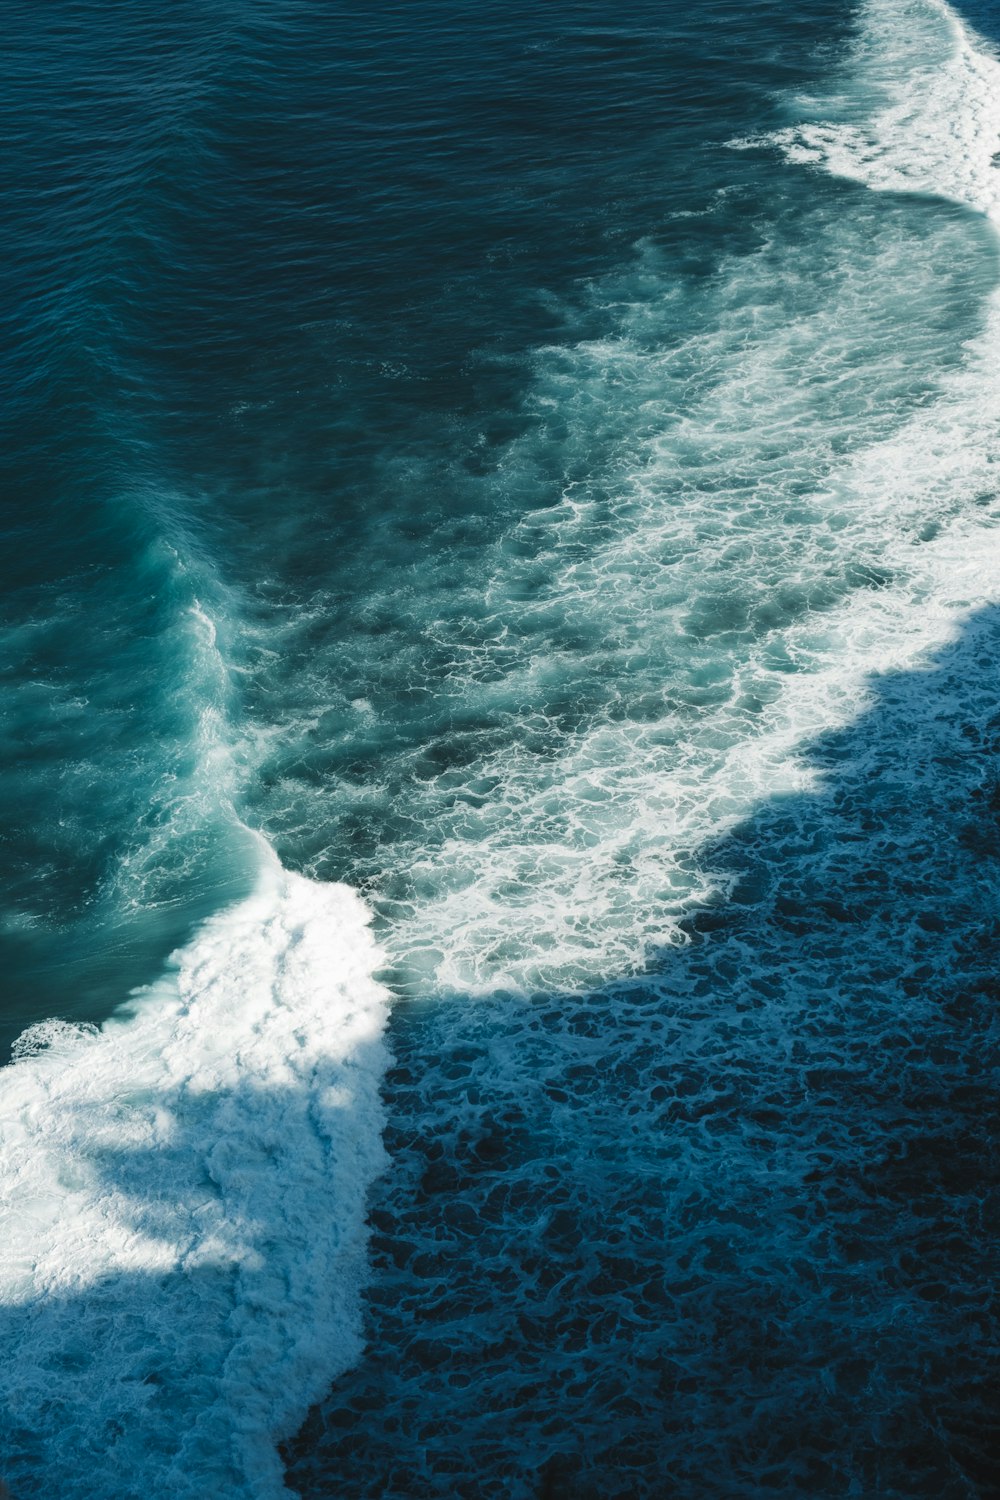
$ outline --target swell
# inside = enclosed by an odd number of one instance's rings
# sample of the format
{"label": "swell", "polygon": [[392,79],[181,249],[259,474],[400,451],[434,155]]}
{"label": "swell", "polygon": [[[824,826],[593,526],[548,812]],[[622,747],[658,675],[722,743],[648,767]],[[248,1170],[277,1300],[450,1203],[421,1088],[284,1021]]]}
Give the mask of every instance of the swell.
{"label": "swell", "polygon": [[[147,968],[166,933],[195,929],[155,983],[140,988],[99,1027],[62,1018],[36,1022],[17,1041],[0,1100],[0,1202],[5,1250],[0,1289],[6,1360],[0,1383],[0,1473],[17,1496],[145,1497],[151,1493],[268,1497],[285,1493],[275,1446],[360,1349],[358,1300],[365,1269],[365,1198],[382,1161],[380,1089],[386,992],[371,978],[379,959],[364,906],[351,891],[284,871],[266,840],[242,822],[238,703],[220,635],[238,630],[235,602],[185,536],[180,513],[160,500],[151,518],[120,505],[120,521],[146,541],[104,599],[104,615],[124,621],[120,648],[103,672],[80,650],[74,662],[97,720],[71,766],[80,782],[73,833],[81,847],[103,817],[116,833],[78,922],[85,959],[108,948],[106,994],[127,987],[129,938]],[[130,679],[132,695],[142,681],[139,751],[117,777],[107,761],[109,718],[123,719],[122,684]],[[136,602],[152,584],[153,620],[129,643]],[[68,989],[60,1015],[94,1012]],[[109,634],[96,610],[88,622],[107,652]],[[39,631],[60,629],[50,612]]]}
{"label": "swell", "polygon": [[3,634],[8,686],[3,709],[5,881],[4,947],[7,988],[4,1023],[18,1028],[55,1010],[87,1020],[100,1019],[136,984],[145,981],[203,917],[251,889],[257,862],[235,812],[240,755],[230,727],[239,710],[221,642],[237,614],[232,594],[222,586],[209,560],[186,536],[176,500],[151,514],[140,486],[77,512],[62,541],[73,557],[62,574],[11,599]]}
{"label": "swell", "polygon": [[178,309],[188,312],[197,269],[179,230],[219,142],[207,120],[234,68],[253,65],[252,22],[137,12],[105,30],[98,6],[58,7],[42,25],[15,6],[7,116],[14,143],[4,270],[11,334],[5,356],[12,440],[4,453],[11,549],[4,614],[6,846],[12,856],[3,936],[14,1031],[28,1023],[2,1076],[0,1198],[4,1247],[0,1302],[6,1357],[0,1383],[0,1474],[16,1496],[278,1495],[285,1492],[274,1446],[359,1348],[357,1301],[365,1264],[364,1194],[382,1163],[379,1098],[385,994],[370,976],[379,959],[363,905],[349,890],[289,873],[241,815],[245,780],[238,686],[229,661],[241,605],[216,568],[195,480],[176,481],[178,353],[164,327]]}

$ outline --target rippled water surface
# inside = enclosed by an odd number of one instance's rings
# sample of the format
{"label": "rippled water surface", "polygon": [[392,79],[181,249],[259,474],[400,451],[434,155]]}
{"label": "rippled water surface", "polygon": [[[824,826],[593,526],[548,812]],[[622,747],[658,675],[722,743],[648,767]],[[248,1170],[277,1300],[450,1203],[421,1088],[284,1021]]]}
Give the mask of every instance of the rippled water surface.
{"label": "rippled water surface", "polygon": [[996,1089],[1000,381],[1000,71],[991,6],[930,0],[694,0],[693,4],[342,5],[286,0],[120,7],[59,0],[9,8],[3,110],[4,514],[2,841],[4,1243],[1,1477],[23,1497],[521,1497],[990,1496],[998,1439]]}

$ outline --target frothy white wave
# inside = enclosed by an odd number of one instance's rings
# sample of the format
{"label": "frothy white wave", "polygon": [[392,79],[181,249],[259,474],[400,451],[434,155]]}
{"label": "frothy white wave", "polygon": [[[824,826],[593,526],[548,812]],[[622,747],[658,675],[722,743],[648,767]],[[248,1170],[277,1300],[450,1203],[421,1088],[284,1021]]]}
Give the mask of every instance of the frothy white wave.
{"label": "frothy white wave", "polygon": [[804,122],[765,138],[782,148],[790,161],[824,166],[832,174],[856,181],[876,191],[914,192],[943,197],[1000,221],[1000,62],[986,41],[975,35],[944,0],[868,0],[859,13],[857,38],[843,78],[843,91],[828,102],[826,120]]}
{"label": "frothy white wave", "polygon": [[5,1357],[0,1382],[0,1473],[16,1496],[131,1500],[153,1496],[269,1499],[287,1493],[274,1444],[294,1431],[309,1405],[360,1352],[358,1299],[366,1261],[365,1199],[369,1184],[382,1167],[380,1081],[384,1066],[385,991],[371,978],[379,959],[364,906],[349,890],[284,872],[269,849],[253,896],[209,920],[172,962],[168,974],[98,1029],[46,1022],[22,1039],[19,1059],[4,1073],[0,1120],[0,1301]]}
{"label": "frothy white wave", "polygon": [[[773,282],[768,296],[742,265],[732,267],[735,317],[680,351],[639,352],[651,313],[641,304],[625,318],[625,338],[558,352],[537,396],[571,425],[574,399],[584,407],[584,433],[601,432],[608,388],[648,394],[635,415],[650,430],[647,459],[601,514],[582,486],[525,523],[523,574],[539,595],[538,615],[567,599],[580,626],[599,616],[612,643],[628,610],[670,651],[687,634],[703,588],[715,608],[716,574],[737,604],[758,589],[822,589],[823,572],[848,563],[882,581],[772,632],[727,666],[706,660],[705,687],[729,676],[725,701],[679,733],[670,717],[602,724],[573,737],[545,773],[508,750],[478,772],[506,794],[506,828],[496,816],[482,841],[452,842],[445,887],[396,930],[395,940],[429,952],[440,986],[465,992],[594,978],[640,966],[656,947],[680,940],[678,920],[687,904],[705,899],[713,880],[696,853],[766,798],[802,788],[811,778],[796,752],[819,732],[848,722],[866,708],[873,676],[911,667],[954,635],[969,611],[998,601],[1000,417],[1000,295],[989,296],[981,331],[959,366],[900,424],[892,387],[924,354],[916,329],[911,347],[881,346],[877,304],[866,319],[844,293],[858,277],[845,233],[838,294],[811,321],[787,314],[799,267],[761,256]],[[871,0],[860,13],[857,43],[836,96],[813,106],[835,117],[771,136],[791,160],[808,161],[879,191],[922,192],[1000,219],[1000,63],[942,0]],[[682,405],[660,432],[654,426],[670,409],[653,394],[683,365],[724,372],[698,406]],[[846,383],[851,366],[868,365],[875,377],[868,405],[838,414],[826,391]],[[900,298],[907,297],[906,242],[888,232],[881,273],[889,296],[897,258]],[[536,656],[520,691],[525,703],[538,698],[559,661]],[[913,256],[917,279],[934,276],[936,249]],[[532,884],[535,898],[520,905],[507,893]],[[769,533],[782,537],[778,569],[769,553]],[[551,582],[538,588],[539,565],[552,570]],[[691,483],[706,474],[704,495]]]}
{"label": "frothy white wave", "polygon": [[[998,329],[986,303],[996,274],[991,233],[966,217],[896,205],[851,215],[839,200],[818,192],[789,243],[778,230],[759,249],[724,262],[691,311],[650,248],[631,269],[594,286],[588,328],[601,308],[608,335],[538,351],[525,434],[502,454],[500,482],[536,501],[492,553],[467,558],[467,588],[456,588],[454,553],[439,578],[422,569],[415,603],[411,578],[375,579],[367,610],[385,633],[357,633],[351,680],[375,682],[406,670],[416,682],[434,659],[433,692],[458,721],[430,756],[381,754],[374,784],[312,774],[304,792],[295,776],[304,740],[320,768],[331,671],[317,672],[316,715],[307,726],[301,691],[289,706],[291,754],[268,766],[274,817],[299,834],[303,802],[328,808],[331,829],[347,804],[367,827],[372,806],[396,796],[404,831],[383,862],[407,873],[380,882],[394,959],[413,983],[461,993],[590,983],[641,966],[658,946],[678,940],[684,907],[707,894],[697,850],[799,774],[774,762],[773,746],[803,744],[821,723],[841,722],[865,703],[867,676],[909,661],[950,634],[966,606],[996,598],[989,567],[952,574],[965,546],[977,561],[991,551],[1000,391],[994,371]],[[876,142],[900,182],[946,196],[950,172],[962,202],[992,202],[993,60],[936,0],[883,0],[864,9],[858,44],[833,97],[813,103],[819,130],[849,128]],[[344,704],[340,733],[371,753]],[[945,105],[933,90],[939,74],[948,77]],[[562,491],[538,483],[555,472]]]}

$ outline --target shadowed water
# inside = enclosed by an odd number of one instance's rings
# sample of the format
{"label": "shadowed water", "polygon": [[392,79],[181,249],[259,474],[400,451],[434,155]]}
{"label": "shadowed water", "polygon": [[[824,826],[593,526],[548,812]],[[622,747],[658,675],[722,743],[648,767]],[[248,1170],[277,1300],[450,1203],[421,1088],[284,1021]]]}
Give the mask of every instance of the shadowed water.
{"label": "shadowed water", "polygon": [[[0,1079],[4,1455],[15,1496],[271,1499],[284,1492],[278,1441],[305,1496],[476,1497],[989,1496],[995,1433],[994,1008],[1000,415],[1000,60],[943,0],[698,0],[685,10],[634,0],[613,18],[602,0],[378,2],[350,13],[335,0],[182,0],[169,8],[13,0],[8,17],[3,295],[2,920],[0,1043],[30,1028]],[[367,1312],[368,1353],[359,1363],[366,1193],[380,1169],[383,966],[396,997]]]}
{"label": "shadowed water", "polygon": [[704,857],[728,878],[730,892],[687,920],[688,947],[669,951],[645,978],[584,995],[399,1007],[393,1015],[386,1143],[395,1166],[372,1197],[374,1268],[367,1304],[368,1354],[334,1389],[287,1452],[291,1482],[306,1496],[805,1496],[967,1497],[990,1494],[1000,1426],[995,1389],[1000,1225],[997,1125],[997,897],[1000,880],[1000,611],[975,614],[957,639],[915,670],[876,679],[870,709],[848,728],[816,738],[802,753],[818,777],[811,793],[775,798]]}

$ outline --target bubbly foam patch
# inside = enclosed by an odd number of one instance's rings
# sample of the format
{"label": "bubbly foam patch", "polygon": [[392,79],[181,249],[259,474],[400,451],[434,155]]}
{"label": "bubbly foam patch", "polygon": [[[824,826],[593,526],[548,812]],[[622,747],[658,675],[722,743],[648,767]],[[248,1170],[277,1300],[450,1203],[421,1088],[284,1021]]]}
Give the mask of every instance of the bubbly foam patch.
{"label": "bubbly foam patch", "polygon": [[[684,914],[713,891],[698,850],[769,795],[800,786],[794,751],[821,724],[845,723],[865,706],[871,675],[918,658],[953,634],[966,611],[994,600],[1000,408],[995,237],[989,223],[912,200],[864,199],[857,215],[823,188],[758,244],[691,288],[670,282],[649,246],[631,268],[592,287],[585,320],[607,332],[537,351],[523,434],[503,450],[487,483],[531,498],[521,517],[491,549],[462,540],[428,568],[376,563],[367,595],[324,643],[322,615],[344,609],[332,595],[309,601],[313,612],[260,637],[277,662],[301,649],[303,666],[282,725],[261,732],[265,819],[315,868],[364,880],[382,916],[396,972],[415,989],[460,995],[583,986],[638,969],[683,936]],[[845,115],[929,192],[988,207],[996,178],[987,150],[995,63],[931,0],[907,10],[912,45],[900,54],[903,14],[893,3],[865,9],[856,67],[814,111]],[[263,662],[269,715],[284,692]],[[941,69],[952,81],[943,104],[929,83]]]}
{"label": "bubbly foam patch", "polygon": [[821,165],[835,175],[855,180],[876,191],[917,192],[944,197],[996,219],[1000,217],[1000,63],[987,42],[974,34],[944,0],[869,0],[859,14],[858,35],[843,78],[843,91],[825,103],[826,120],[807,121],[769,137],[792,161]]}
{"label": "bubbly foam patch", "polygon": [[271,1498],[286,1493],[274,1443],[294,1429],[308,1405],[360,1352],[358,1298],[365,1267],[365,1194],[383,1164],[379,1083],[384,1067],[385,992],[370,977],[379,959],[363,904],[345,887],[324,886],[281,870],[272,855],[252,897],[208,921],[162,979],[97,1030],[51,1021],[31,1030],[5,1077],[0,1111],[3,1365],[0,1473],[15,1496],[147,1500],[150,1495]]}
{"label": "bubbly foam patch", "polygon": [[290,1479],[308,1500],[325,1500],[334,1474],[345,1493],[408,1500],[415,1495],[706,1500],[751,1496],[959,1496],[991,1493],[995,1455],[996,1101],[1000,1067],[996,1020],[1000,830],[1000,609],[968,618],[955,639],[908,671],[890,671],[869,685],[868,709],[845,729],[820,729],[800,750],[809,781],[766,802],[707,853],[728,894],[690,917],[686,944],[663,955],[655,973],[592,993],[403,1008],[396,1012],[386,1141],[395,1165],[373,1192],[373,1271],[367,1358],[338,1381],[291,1449]]}

